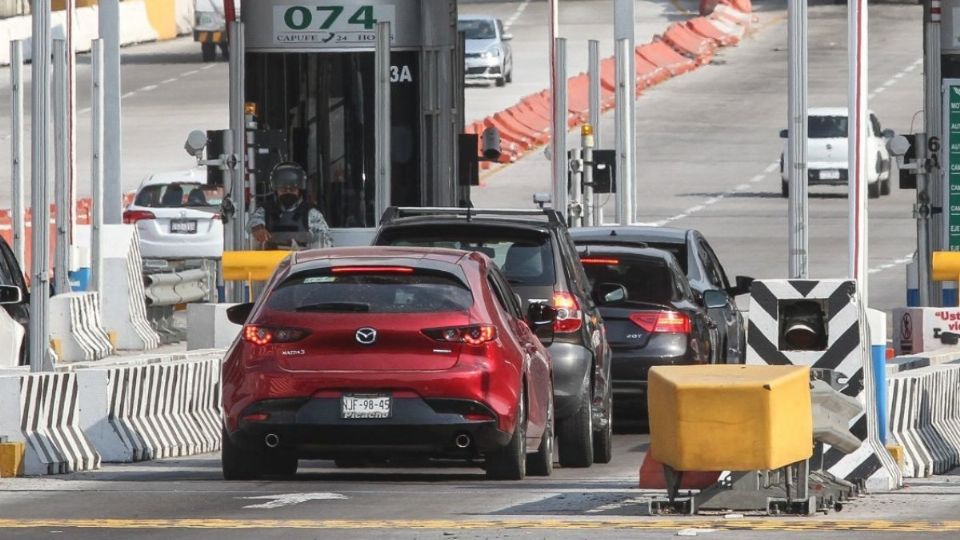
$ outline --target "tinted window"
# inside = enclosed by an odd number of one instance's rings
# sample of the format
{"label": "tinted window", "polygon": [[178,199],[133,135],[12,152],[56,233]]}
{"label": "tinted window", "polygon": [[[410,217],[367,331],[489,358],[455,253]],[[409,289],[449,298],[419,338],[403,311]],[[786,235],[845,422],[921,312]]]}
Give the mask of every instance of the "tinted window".
{"label": "tinted window", "polygon": [[844,138],[848,136],[848,120],[846,116],[808,116],[808,138]]}
{"label": "tinted window", "polygon": [[458,22],[458,30],[465,32],[465,38],[469,40],[492,39],[496,38],[496,32],[493,22],[486,20],[462,20]]}
{"label": "tinted window", "polygon": [[527,235],[508,237],[492,232],[487,233],[451,228],[441,233],[431,231],[425,234],[417,232],[406,234],[401,238],[386,238],[386,245],[425,247],[439,247],[481,252],[495,261],[511,285],[553,285],[555,281],[553,254],[549,237],[540,235]]}
{"label": "tinted window", "polygon": [[603,264],[592,263],[583,265],[587,275],[592,285],[600,283],[615,283],[623,285],[627,290],[628,301],[637,302],[647,302],[659,304],[668,304],[674,299],[675,287],[672,277],[672,272],[663,260],[646,258],[629,258],[620,256],[612,257],[591,254],[590,259],[602,260],[607,259]]}
{"label": "tinted window", "polygon": [[649,247],[659,249],[671,253],[674,257],[682,270],[686,273],[688,273],[687,257],[687,248],[685,243],[667,243],[647,242]]}
{"label": "tinted window", "polygon": [[134,205],[151,208],[161,208],[165,207],[172,208],[187,207],[202,208],[219,207],[222,199],[222,189],[199,184],[187,183],[173,183],[144,186],[138,193]]}
{"label": "tinted window", "polygon": [[354,313],[413,313],[459,311],[467,310],[474,303],[471,293],[461,282],[452,276],[440,273],[396,273],[370,274],[366,273],[335,275],[325,271],[295,274],[276,287],[265,304],[269,309],[290,312]]}
{"label": "tinted window", "polygon": [[728,288],[729,286],[726,276],[715,254],[710,246],[704,241],[700,241],[701,251],[704,259],[704,263],[708,276],[709,281],[716,287],[722,289]]}

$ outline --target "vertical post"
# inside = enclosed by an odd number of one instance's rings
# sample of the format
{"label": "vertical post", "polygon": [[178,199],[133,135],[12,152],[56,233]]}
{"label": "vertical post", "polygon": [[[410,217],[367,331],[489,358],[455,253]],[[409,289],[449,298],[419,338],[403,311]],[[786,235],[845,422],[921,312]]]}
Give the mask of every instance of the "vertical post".
{"label": "vertical post", "polygon": [[634,127],[630,121],[629,104],[634,101],[633,90],[629,85],[629,79],[627,75],[629,68],[629,57],[633,56],[629,40],[621,39],[617,41],[615,54],[616,70],[616,108],[615,113],[616,131],[617,176],[616,180],[617,202],[617,220],[620,225],[630,225],[634,219],[634,205],[633,201],[634,191],[632,160]]}
{"label": "vertical post", "polygon": [[629,166],[630,175],[628,180],[631,190],[628,194],[631,206],[631,213],[630,218],[632,222],[637,210],[634,206],[635,202],[637,161],[636,160],[636,86],[635,43],[635,6],[636,0],[614,0],[614,12],[615,16],[614,27],[615,44],[619,48],[619,42],[623,39],[627,40],[627,50],[624,54],[626,65],[624,69],[624,83],[626,87],[626,99],[616,106],[625,108],[625,121],[630,131],[629,145],[624,148]]}
{"label": "vertical post", "polygon": [[593,141],[595,147],[601,147],[600,129],[601,107],[601,88],[600,65],[599,44],[599,40],[588,40],[588,100],[589,122],[592,127],[594,132]]}
{"label": "vertical post", "polygon": [[91,192],[92,196],[91,215],[91,288],[96,291],[102,296],[105,292],[103,285],[102,250],[102,229],[104,221],[104,202],[103,198],[104,184],[104,164],[103,160],[104,142],[104,98],[103,77],[104,71],[103,58],[104,48],[102,39],[97,39],[92,42],[91,63],[91,125],[92,129],[91,146],[92,151],[91,168]]}
{"label": "vertical post", "polygon": [[53,41],[53,81],[54,117],[53,121],[55,165],[54,176],[54,197],[56,208],[56,237],[54,267],[55,290],[58,295],[70,292],[69,272],[70,252],[69,196],[68,175],[67,104],[68,98],[66,57],[67,49],[65,40],[57,39]]}
{"label": "vertical post", "polygon": [[375,103],[375,122],[377,135],[375,153],[376,172],[375,193],[375,214],[374,219],[376,223],[392,203],[391,184],[391,142],[390,138],[391,128],[391,87],[390,70],[391,26],[389,22],[378,22],[376,30],[375,68],[376,72]]}
{"label": "vertical post", "polygon": [[[924,50],[923,63],[924,85],[924,123],[929,140],[935,138],[941,142],[940,149],[944,147],[946,142],[943,137],[941,83],[942,77],[941,54],[941,0],[926,0],[924,4]],[[944,240],[941,231],[945,231],[942,213],[931,215],[928,210],[925,228],[925,234],[927,242],[926,251],[918,252],[918,275],[921,306],[942,306],[941,284],[930,279],[932,252],[943,248],[948,245]],[[925,201],[930,206],[943,206],[944,201],[950,201],[944,194],[950,183],[943,181],[941,162],[950,152],[941,153],[933,150],[928,145],[929,155],[927,174],[917,177],[917,198]]]}
{"label": "vertical post", "polygon": [[551,156],[552,164],[553,190],[552,196],[553,207],[563,215],[567,213],[568,203],[567,170],[568,170],[566,137],[567,129],[567,87],[566,64],[566,38],[556,38],[554,47],[556,51],[556,63],[552,67],[553,78],[551,82],[552,92],[552,129],[551,138],[552,152]]}
{"label": "vertical post", "polygon": [[65,79],[66,91],[66,126],[65,130],[66,142],[66,168],[67,190],[67,219],[68,223],[67,236],[71,247],[74,243],[74,232],[76,228],[76,86],[76,50],[74,38],[76,0],[66,0],[66,75]]}
{"label": "vertical post", "polygon": [[23,40],[13,40],[11,44],[11,64],[10,68],[11,86],[11,168],[12,197],[11,216],[13,229],[12,234],[14,253],[22,269],[26,266],[24,243],[24,209],[24,114],[23,110],[24,102],[23,71]]}
{"label": "vertical post", "polygon": [[581,127],[581,140],[583,171],[583,189],[582,193],[583,225],[588,226],[596,226],[595,220],[596,212],[593,206],[594,202],[593,171],[594,171],[593,154],[593,149],[595,145],[594,136],[594,128],[593,124],[588,124]]}
{"label": "vertical post", "polygon": [[809,277],[808,258],[808,186],[807,141],[808,115],[807,104],[808,82],[807,39],[807,0],[789,0],[788,5],[789,26],[788,31],[789,56],[788,79],[788,149],[784,165],[789,184],[788,236],[789,236],[788,274],[791,279],[805,279]]}
{"label": "vertical post", "polygon": [[[230,69],[229,90],[230,137],[232,138],[232,149],[230,153],[233,166],[229,172],[231,180],[230,185],[230,194],[235,210],[232,222],[232,242],[229,249],[238,250],[245,250],[246,204],[245,181],[246,177],[245,146],[245,108],[244,85],[245,75],[244,34],[242,22],[236,21],[229,24],[229,36],[231,52],[229,56]],[[243,302],[244,299],[237,297],[234,302]],[[241,289],[237,286],[235,293]]]}
{"label": "vertical post", "polygon": [[122,224],[122,199],[123,195],[121,159],[122,150],[121,95],[119,23],[119,0],[100,0],[98,10],[98,20],[100,37],[103,41],[104,67],[104,134],[105,140],[103,157],[104,173],[104,221],[108,224]]}
{"label": "vertical post", "polygon": [[868,301],[867,274],[867,213],[866,197],[867,193],[866,160],[867,151],[865,137],[867,122],[867,0],[851,0],[848,4],[848,47],[849,61],[848,102],[849,106],[848,119],[848,153],[849,247],[849,277],[856,280],[864,302]]}
{"label": "vertical post", "polygon": [[567,214],[567,222],[569,227],[582,227],[583,223],[582,219],[583,207],[581,199],[582,195],[583,167],[582,152],[580,148],[574,147],[570,152],[568,166],[570,173],[569,178],[570,178],[568,194]]}
{"label": "vertical post", "polygon": [[47,167],[50,129],[48,122],[50,99],[49,89],[50,61],[50,0],[34,0],[32,27],[32,111],[32,167],[31,171],[32,241],[31,283],[29,332],[30,340],[30,366],[32,372],[40,372],[50,367],[49,340],[47,325],[49,281],[49,181]]}

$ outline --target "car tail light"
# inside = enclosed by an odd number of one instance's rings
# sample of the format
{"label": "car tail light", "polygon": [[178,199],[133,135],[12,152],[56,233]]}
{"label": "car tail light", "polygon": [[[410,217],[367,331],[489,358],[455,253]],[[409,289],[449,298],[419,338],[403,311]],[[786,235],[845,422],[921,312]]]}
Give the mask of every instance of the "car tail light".
{"label": "car tail light", "polygon": [[308,331],[300,329],[288,328],[276,328],[253,325],[245,325],[243,329],[243,339],[248,342],[253,344],[262,346],[272,343],[289,343],[298,341],[309,335]]}
{"label": "car tail light", "polygon": [[128,210],[123,213],[122,218],[124,224],[134,224],[142,220],[151,220],[156,219],[155,214],[149,211],[137,210]]}
{"label": "car tail light", "polygon": [[381,274],[386,273],[409,274],[413,273],[414,269],[407,267],[379,266],[344,266],[340,267],[333,267],[330,271],[334,274],[354,274],[358,273],[365,274]]}
{"label": "car tail light", "polygon": [[582,313],[578,302],[575,296],[568,292],[555,292],[552,300],[553,306],[557,311],[557,317],[554,323],[554,333],[572,333],[578,331],[582,326]]}
{"label": "car tail light", "polygon": [[438,341],[454,343],[462,343],[477,346],[495,340],[497,336],[497,330],[495,326],[487,325],[473,325],[469,326],[428,329],[421,330],[423,334],[430,338]]}
{"label": "car tail light", "polygon": [[587,265],[600,265],[615,266],[619,264],[619,259],[603,258],[581,258],[581,263]]}
{"label": "car tail light", "polygon": [[629,317],[632,322],[644,330],[649,333],[670,333],[689,334],[691,331],[691,323],[689,318],[685,313],[674,311],[644,311],[632,313]]}

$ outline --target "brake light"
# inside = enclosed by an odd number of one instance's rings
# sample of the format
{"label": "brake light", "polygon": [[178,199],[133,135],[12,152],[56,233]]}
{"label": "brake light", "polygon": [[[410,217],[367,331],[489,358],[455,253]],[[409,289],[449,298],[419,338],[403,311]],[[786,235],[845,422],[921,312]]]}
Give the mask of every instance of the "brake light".
{"label": "brake light", "polygon": [[557,311],[557,317],[554,324],[554,333],[572,333],[580,330],[582,326],[582,313],[578,302],[575,296],[568,292],[555,292],[552,299],[553,306]]}
{"label": "brake light", "polygon": [[151,220],[156,219],[156,215],[149,211],[137,210],[128,210],[123,213],[122,218],[124,224],[134,224],[139,221],[144,220]]}
{"label": "brake light", "polygon": [[619,264],[619,259],[599,258],[581,258],[581,263],[587,265],[612,265],[614,266]]}
{"label": "brake light", "polygon": [[689,334],[691,331],[691,322],[688,316],[682,312],[672,311],[643,311],[630,314],[629,319],[635,324],[644,330],[649,333],[670,333]]}
{"label": "brake light", "polygon": [[309,335],[308,331],[300,329],[286,328],[272,328],[254,325],[245,325],[243,329],[243,339],[247,342],[262,346],[272,343],[289,343],[298,341]]}
{"label": "brake light", "polygon": [[463,343],[469,345],[477,346],[495,340],[497,336],[497,330],[495,326],[487,325],[470,325],[472,326],[453,327],[429,329],[422,330],[423,334],[432,339],[439,341],[451,343]]}
{"label": "brake light", "polygon": [[335,267],[330,271],[334,274],[367,273],[386,273],[409,274],[413,273],[414,269],[407,267],[377,266],[345,266],[341,267]]}

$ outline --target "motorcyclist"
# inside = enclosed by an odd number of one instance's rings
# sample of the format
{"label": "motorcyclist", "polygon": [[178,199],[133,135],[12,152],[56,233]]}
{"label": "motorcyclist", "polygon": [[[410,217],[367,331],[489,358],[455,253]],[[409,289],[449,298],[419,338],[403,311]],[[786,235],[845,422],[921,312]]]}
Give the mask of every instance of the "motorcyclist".
{"label": "motorcyclist", "polygon": [[271,171],[270,182],[273,193],[265,199],[262,205],[256,208],[249,221],[249,229],[255,239],[265,250],[332,247],[330,230],[320,210],[304,200],[303,196],[306,184],[306,172],[299,164],[292,162],[281,162]]}

